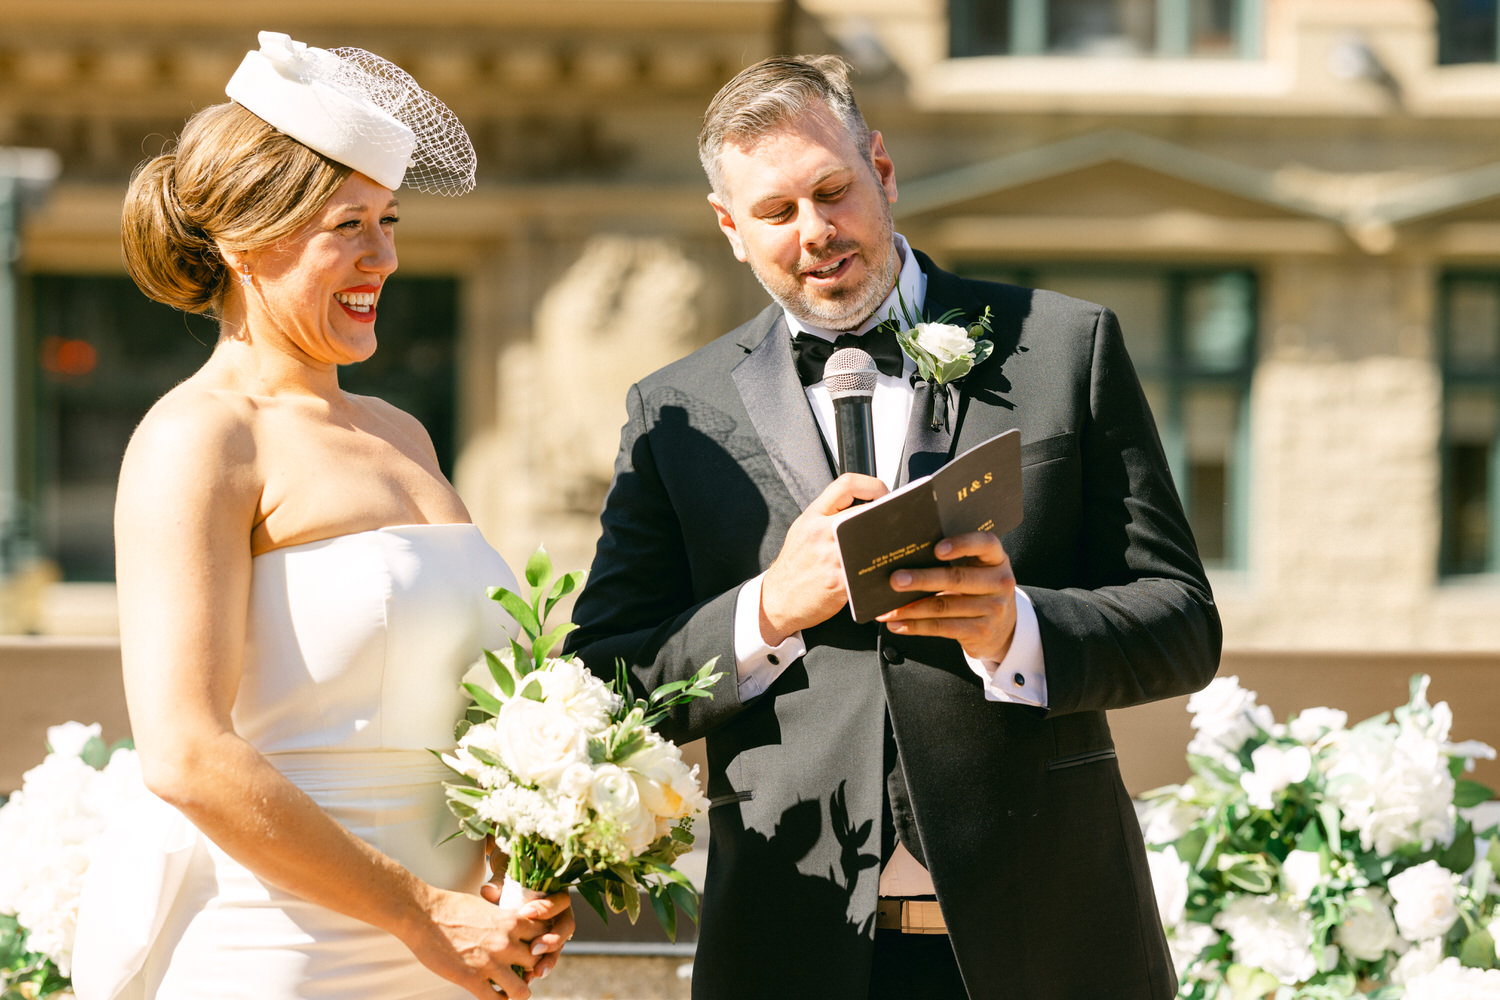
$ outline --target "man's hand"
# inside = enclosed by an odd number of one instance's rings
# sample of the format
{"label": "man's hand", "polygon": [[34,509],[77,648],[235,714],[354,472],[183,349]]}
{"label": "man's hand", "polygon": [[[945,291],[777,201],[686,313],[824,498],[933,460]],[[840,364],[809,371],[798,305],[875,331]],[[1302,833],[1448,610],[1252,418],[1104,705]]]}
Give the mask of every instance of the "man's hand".
{"label": "man's hand", "polygon": [[951,564],[939,568],[899,570],[891,575],[891,587],[897,591],[937,591],[878,617],[893,633],[954,638],[972,658],[994,661],[1003,660],[1010,649],[1016,624],[1015,591],[1016,582],[1010,561],[997,536],[987,532],[976,532],[942,540],[934,548],[934,556]]}
{"label": "man's hand", "polygon": [[760,615],[762,638],[773,647],[798,631],[820,623],[837,614],[847,601],[840,556],[830,517],[859,500],[873,500],[889,491],[878,478],[851,473],[837,477],[790,526],[779,554],[768,569],[762,583]]}

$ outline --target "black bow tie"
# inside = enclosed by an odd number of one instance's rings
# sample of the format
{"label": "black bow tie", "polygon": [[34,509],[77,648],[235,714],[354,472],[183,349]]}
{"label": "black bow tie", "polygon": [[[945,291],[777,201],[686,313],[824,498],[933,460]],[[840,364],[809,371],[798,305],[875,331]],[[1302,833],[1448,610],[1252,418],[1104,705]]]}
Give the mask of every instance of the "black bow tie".
{"label": "black bow tie", "polygon": [[792,337],[792,351],[801,381],[804,387],[823,381],[826,361],[834,351],[849,347],[856,347],[870,354],[882,374],[898,377],[903,373],[904,358],[894,331],[887,326],[879,326],[863,334],[844,333],[832,342],[807,333],[798,333]]}

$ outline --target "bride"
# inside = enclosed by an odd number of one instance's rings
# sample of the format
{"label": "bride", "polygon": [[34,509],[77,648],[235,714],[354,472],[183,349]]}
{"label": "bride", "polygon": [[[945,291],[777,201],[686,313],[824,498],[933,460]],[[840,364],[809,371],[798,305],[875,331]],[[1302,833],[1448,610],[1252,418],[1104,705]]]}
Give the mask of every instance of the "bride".
{"label": "bride", "polygon": [[133,734],[149,790],[139,813],[119,818],[89,870],[74,956],[74,985],[81,1000],[117,997],[527,998],[526,979],[547,972],[574,927],[566,893],[502,911],[484,877],[482,847],[460,836],[444,805],[444,767],[428,750],[449,745],[466,701],[458,680],[481,648],[503,644],[509,623],[485,587],[515,585],[513,575],[472,524],[417,420],[386,403],[340,390],[337,368],[372,355],[381,290],[396,268],[397,189],[404,182],[455,194],[473,187],[473,149],[450,111],[396,67],[361,50],[323,51],[265,32],[225,89],[233,101],[202,110],[187,123],[174,149],[145,163],[133,178],[122,215],[128,270],[146,295],[185,311],[216,316],[221,332],[208,362],[155,404],[135,432],[121,468],[115,526],[124,675]]}

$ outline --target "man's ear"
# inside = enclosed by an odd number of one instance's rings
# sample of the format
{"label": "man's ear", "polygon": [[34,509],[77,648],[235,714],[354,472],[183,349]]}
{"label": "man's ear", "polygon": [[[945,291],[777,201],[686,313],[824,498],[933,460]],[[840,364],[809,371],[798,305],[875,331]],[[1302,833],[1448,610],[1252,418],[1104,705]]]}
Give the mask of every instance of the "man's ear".
{"label": "man's ear", "polygon": [[715,193],[711,193],[706,197],[715,212],[719,227],[726,237],[737,259],[742,262],[746,262],[747,258],[744,248],[743,241],[728,206]]}
{"label": "man's ear", "polygon": [[871,145],[870,152],[871,164],[889,202],[896,203],[898,195],[893,161],[885,149],[880,131],[871,131],[870,136]]}

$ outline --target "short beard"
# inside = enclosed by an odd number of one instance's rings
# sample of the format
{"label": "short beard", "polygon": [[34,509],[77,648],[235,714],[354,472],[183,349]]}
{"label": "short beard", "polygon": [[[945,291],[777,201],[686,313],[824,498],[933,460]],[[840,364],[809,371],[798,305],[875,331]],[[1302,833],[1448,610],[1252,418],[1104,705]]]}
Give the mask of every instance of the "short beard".
{"label": "short beard", "polygon": [[[877,245],[886,247],[886,256],[878,271],[867,272],[865,283],[847,290],[852,298],[817,302],[809,301],[792,278],[789,289],[778,289],[764,277],[752,262],[752,272],[765,290],[788,313],[803,323],[823,329],[843,331],[856,329],[869,318],[890,293],[900,268],[900,258],[895,249],[893,223],[887,212],[882,230],[877,236]],[[836,241],[831,247],[836,248],[841,245]],[[857,248],[858,244],[847,244]]]}

